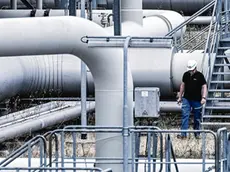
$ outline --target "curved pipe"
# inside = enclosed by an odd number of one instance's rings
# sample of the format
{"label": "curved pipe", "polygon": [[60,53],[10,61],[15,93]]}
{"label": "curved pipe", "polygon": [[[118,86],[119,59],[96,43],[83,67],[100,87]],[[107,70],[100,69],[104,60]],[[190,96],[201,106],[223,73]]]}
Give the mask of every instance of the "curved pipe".
{"label": "curved pipe", "polygon": [[[96,125],[103,126],[122,126],[123,117],[122,108],[123,93],[122,70],[122,53],[121,49],[109,48],[88,48],[87,45],[82,43],[81,40],[82,36],[88,35],[93,36],[105,36],[108,34],[101,27],[94,23],[77,17],[65,17],[53,18],[33,18],[0,20],[0,35],[4,43],[0,47],[0,56],[32,55],[37,54],[72,54],[79,57],[87,64],[91,71],[94,78],[96,106]],[[103,150],[99,149],[98,151],[99,157],[105,157],[109,156],[120,157],[122,156],[122,147],[120,143],[121,136],[116,139],[110,139],[112,134],[105,136],[109,139],[103,146]],[[129,79],[128,86],[128,108],[129,124],[132,125],[132,114],[133,88],[131,72],[129,71],[128,75]],[[120,165],[111,165],[117,171],[122,171]],[[5,90],[1,90],[0,99],[2,99],[2,93],[3,95]],[[108,54],[110,54],[110,58],[108,58]],[[112,145],[113,150],[110,149]]]}

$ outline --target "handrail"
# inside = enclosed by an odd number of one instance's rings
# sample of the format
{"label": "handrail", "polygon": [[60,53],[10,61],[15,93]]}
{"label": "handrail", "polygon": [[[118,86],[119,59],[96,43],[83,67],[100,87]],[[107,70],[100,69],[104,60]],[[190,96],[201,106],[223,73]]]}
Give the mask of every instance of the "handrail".
{"label": "handrail", "polygon": [[207,31],[208,31],[210,26],[209,25],[207,26],[200,32],[199,32],[191,38],[185,42],[183,43],[179,46],[177,48],[180,50],[184,48],[186,46],[192,41],[196,39],[198,37],[205,33]]}
{"label": "handrail", "polygon": [[[205,66],[204,65],[206,54],[208,54],[208,65],[207,72],[205,73],[205,77],[208,84],[208,88],[210,88],[210,80],[212,69],[214,65],[214,63],[211,67],[211,57],[217,49],[217,43],[219,43],[219,38],[218,34],[219,28],[218,28],[220,25],[222,21],[221,21],[222,19],[220,13],[221,13],[221,9],[222,1],[220,0],[216,0],[215,3],[213,10],[212,17],[212,19],[210,25],[208,36],[208,38],[206,42],[206,46],[204,50],[204,54],[201,66],[203,66]],[[214,22],[214,18],[216,19],[213,33],[212,35],[214,35],[211,37],[212,26]],[[206,104],[203,106],[202,113],[203,115],[205,112]],[[203,67],[202,72],[203,73],[205,72]],[[222,29],[222,27],[220,27],[220,32]]]}
{"label": "handrail", "polygon": [[7,158],[0,162],[0,166],[3,167],[7,166],[9,164],[24,153],[28,150],[28,146],[30,145],[32,147],[38,143],[42,141],[44,148],[44,153],[46,153],[46,138],[45,140],[44,136],[39,135],[35,137],[27,142],[21,147],[9,155]]}
{"label": "handrail", "polygon": [[[197,51],[197,48],[206,44],[206,40],[202,40],[204,41],[201,41],[196,45],[190,49],[187,53],[191,53],[195,51],[196,49]],[[211,34],[210,36],[212,39],[213,35],[213,34]],[[205,52],[205,51],[204,50],[204,52]]]}
{"label": "handrail", "polygon": [[216,0],[211,1],[209,4],[208,4],[195,13],[189,18],[175,28],[166,34],[165,36],[173,36],[177,31],[181,29],[186,25],[192,21],[196,18],[201,14],[208,10],[208,9],[214,5]]}

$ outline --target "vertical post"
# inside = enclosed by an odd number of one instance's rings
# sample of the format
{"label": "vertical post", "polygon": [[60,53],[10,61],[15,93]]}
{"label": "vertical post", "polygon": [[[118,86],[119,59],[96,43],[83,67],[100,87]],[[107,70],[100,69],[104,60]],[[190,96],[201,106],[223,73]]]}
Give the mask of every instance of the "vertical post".
{"label": "vertical post", "polygon": [[43,5],[43,0],[37,0],[36,3],[36,8],[38,9],[42,9]]}
{"label": "vertical post", "polygon": [[206,167],[206,133],[204,132],[202,132],[202,170],[205,171]]}
{"label": "vertical post", "polygon": [[228,147],[227,148],[228,139],[227,138],[228,134],[226,129],[224,132],[223,130],[223,160],[224,158],[223,165],[223,171],[228,171],[228,166],[227,155]]}
{"label": "vertical post", "polygon": [[[69,15],[69,0],[61,0],[61,5],[64,9],[64,15],[67,16]],[[70,0],[70,1],[71,1],[72,0]]]}
{"label": "vertical post", "polygon": [[124,58],[123,63],[123,160],[123,170],[124,172],[128,172],[129,170],[129,145],[128,140],[129,142],[129,137],[128,124],[129,126],[128,117],[128,70],[128,50],[129,44],[131,40],[131,38],[132,37],[128,36],[125,41],[124,46],[123,54]]}
{"label": "vertical post", "polygon": [[166,168],[166,172],[170,172],[171,170],[171,165],[170,164],[171,160],[171,156],[170,151],[171,151],[170,138],[169,134],[166,135],[165,150],[165,156]]}
{"label": "vertical post", "polygon": [[88,11],[88,17],[87,15],[88,20],[92,21],[92,9],[93,7],[92,0],[89,0],[88,3],[88,7],[87,5]]}
{"label": "vertical post", "polygon": [[227,158],[227,170],[230,171],[230,133],[228,133],[227,138],[227,156],[226,154]]}
{"label": "vertical post", "polygon": [[16,10],[17,8],[17,0],[12,0],[9,2],[11,2],[10,6],[11,4],[11,9],[12,9]]}
{"label": "vertical post", "polygon": [[153,140],[152,154],[153,156],[153,172],[156,172],[156,165],[157,151],[157,147],[158,137],[156,133],[155,132],[152,134]]}
{"label": "vertical post", "polygon": [[[82,126],[86,126],[87,125],[87,121],[86,106],[86,99],[87,93],[86,86],[87,82],[86,84],[87,78],[87,72],[85,63],[82,60],[81,62],[81,124]],[[81,17],[84,18],[85,18],[85,0],[81,0]],[[83,138],[81,139],[86,139],[87,135],[82,133],[81,137]]]}
{"label": "vertical post", "polygon": [[84,18],[85,18],[85,0],[81,0],[81,17]]}
{"label": "vertical post", "polygon": [[69,15],[72,16],[76,16],[76,0],[70,0],[69,3]]}
{"label": "vertical post", "polygon": [[[30,169],[31,165],[32,151],[31,146],[31,142],[29,142],[28,145],[28,166]],[[29,172],[32,170],[28,170]]]}
{"label": "vertical post", "polygon": [[121,0],[114,0],[113,14],[114,24],[114,35],[116,36],[121,35]]}
{"label": "vertical post", "polygon": [[229,6],[229,0],[225,0],[224,3],[225,17],[225,23],[226,21],[225,28],[225,33],[228,33],[228,29],[229,31],[228,27],[229,27],[227,23],[229,22],[229,12],[230,14],[229,9],[230,11]]}
{"label": "vertical post", "polygon": [[92,7],[93,9],[97,9],[97,0],[92,0]]}

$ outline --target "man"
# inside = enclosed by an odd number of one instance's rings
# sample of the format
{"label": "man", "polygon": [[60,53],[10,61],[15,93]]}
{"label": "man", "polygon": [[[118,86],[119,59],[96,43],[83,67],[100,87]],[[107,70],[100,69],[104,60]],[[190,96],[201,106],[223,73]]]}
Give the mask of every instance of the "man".
{"label": "man", "polygon": [[[183,74],[182,82],[180,86],[180,90],[179,94],[178,103],[182,103],[182,120],[181,129],[186,131],[189,127],[189,118],[191,110],[193,111],[194,115],[194,127],[193,125],[194,130],[200,130],[201,114],[202,109],[202,105],[206,103],[207,86],[206,81],[203,74],[197,70],[197,62],[194,60],[189,60],[187,65],[187,69],[188,71]],[[188,138],[187,137],[187,133],[182,131],[181,135],[177,135],[177,138],[182,139]],[[194,134],[197,139],[201,138],[200,137],[200,133],[196,132]]]}

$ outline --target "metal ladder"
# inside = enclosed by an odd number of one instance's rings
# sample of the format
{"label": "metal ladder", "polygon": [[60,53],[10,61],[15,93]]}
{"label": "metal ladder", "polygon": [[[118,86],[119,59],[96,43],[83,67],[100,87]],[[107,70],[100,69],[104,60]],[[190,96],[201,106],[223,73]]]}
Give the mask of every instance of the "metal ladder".
{"label": "metal ladder", "polygon": [[230,49],[230,26],[229,28],[230,20],[230,2],[227,0],[224,1],[224,8],[220,0],[217,0],[216,7],[213,13],[213,19],[215,18],[216,24],[215,22],[214,36],[207,41],[206,45],[207,49],[204,51],[208,54],[209,62],[208,71],[206,76],[208,86],[208,90],[206,103],[203,109],[202,116],[202,121],[201,123],[203,127],[207,127],[216,126],[216,127],[230,125],[230,89],[226,89],[226,85],[230,83],[230,79],[228,80],[226,79],[230,77],[230,66],[229,59],[225,53],[226,50]]}

